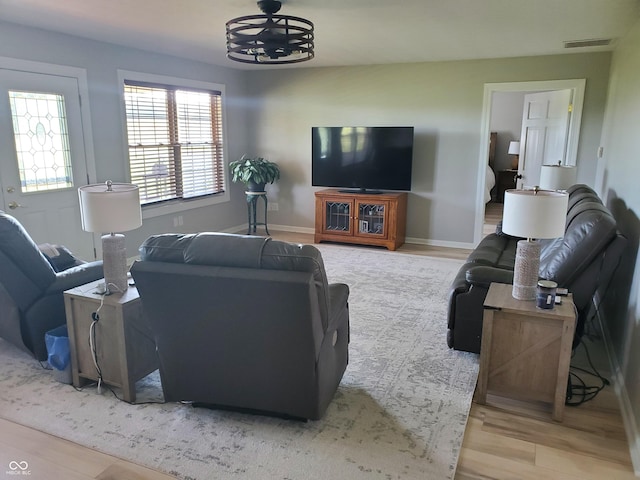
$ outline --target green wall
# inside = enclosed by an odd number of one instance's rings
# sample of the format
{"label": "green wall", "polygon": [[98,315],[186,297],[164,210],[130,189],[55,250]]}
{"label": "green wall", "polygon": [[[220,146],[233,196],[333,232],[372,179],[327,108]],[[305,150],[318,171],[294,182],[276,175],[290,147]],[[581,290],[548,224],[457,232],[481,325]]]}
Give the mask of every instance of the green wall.
{"label": "green wall", "polygon": [[638,22],[628,35],[620,41],[613,56],[610,81],[610,93],[607,104],[602,140],[604,155],[599,166],[598,184],[602,186],[603,195],[617,219],[619,228],[628,238],[628,246],[619,268],[617,280],[608,289],[603,314],[616,364],[616,383],[627,418],[627,424],[632,426],[631,439],[636,471],[640,473],[640,305],[638,301],[640,286],[640,262],[638,258],[638,246],[640,235],[640,191],[638,187],[640,170],[640,22]]}
{"label": "green wall", "polygon": [[270,191],[271,201],[279,201],[279,211],[270,216],[271,223],[313,228],[314,198],[310,172],[310,134],[312,126],[344,125],[409,125],[415,127],[415,142],[413,187],[409,199],[407,236],[419,242],[465,246],[471,246],[474,237],[484,84],[490,83],[586,78],[585,100],[578,157],[579,181],[593,185],[596,171],[596,154],[601,132],[611,57],[610,53],[596,53],[504,59],[351,67],[248,71],[248,84],[251,97],[249,117],[255,140],[250,153],[265,156],[281,164],[284,173],[282,182]]}

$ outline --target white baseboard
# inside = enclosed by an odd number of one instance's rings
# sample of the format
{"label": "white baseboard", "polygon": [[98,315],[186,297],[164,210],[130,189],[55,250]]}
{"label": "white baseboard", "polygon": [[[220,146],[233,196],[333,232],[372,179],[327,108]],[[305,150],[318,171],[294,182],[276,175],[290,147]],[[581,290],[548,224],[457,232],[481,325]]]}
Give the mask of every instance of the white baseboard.
{"label": "white baseboard", "polygon": [[[475,248],[473,243],[454,242],[434,240],[410,237],[406,237],[405,243],[430,246],[451,248],[464,249],[471,249]],[[313,235],[315,233],[315,229],[311,228],[287,225],[273,224],[269,224],[268,227],[274,231],[278,231],[298,233],[309,234]],[[245,233],[248,228],[248,224],[245,224],[228,228],[221,231],[225,233]]]}
{"label": "white baseboard", "polygon": [[634,417],[632,407],[622,374],[616,364],[613,379],[614,388],[620,404],[621,413],[629,445],[630,453],[635,475],[640,477],[640,431]]}
{"label": "white baseboard", "polygon": [[[309,228],[293,226],[273,224],[268,224],[268,228],[274,231],[281,231],[288,232],[309,234],[313,235],[315,232],[314,228]],[[248,223],[228,228],[220,231],[223,233],[247,234],[248,229]],[[262,233],[264,231],[264,227],[258,227]]]}
{"label": "white baseboard", "polygon": [[597,316],[603,336],[606,352],[612,373],[612,381],[615,393],[618,399],[622,418],[629,445],[630,453],[635,475],[640,477],[640,429],[634,415],[632,406],[621,369],[616,357],[613,353],[613,346],[609,332],[599,314]]}
{"label": "white baseboard", "polygon": [[268,226],[274,230],[287,232],[300,233],[309,234],[313,235],[315,233],[315,229],[313,228],[302,227],[283,225],[275,225],[277,224],[271,225]]}
{"label": "white baseboard", "polygon": [[224,230],[220,230],[221,233],[225,233],[242,234],[247,232],[248,228],[248,223],[244,223],[246,224],[230,227]]}
{"label": "white baseboard", "polygon": [[471,250],[476,246],[472,243],[457,242],[443,241],[427,239],[409,237],[405,239],[406,243],[421,245],[450,248],[465,249]]}

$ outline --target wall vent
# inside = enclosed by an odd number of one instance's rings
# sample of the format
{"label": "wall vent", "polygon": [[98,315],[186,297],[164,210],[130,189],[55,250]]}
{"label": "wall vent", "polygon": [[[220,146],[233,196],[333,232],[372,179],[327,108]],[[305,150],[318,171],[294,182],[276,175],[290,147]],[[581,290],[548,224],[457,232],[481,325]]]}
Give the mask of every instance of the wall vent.
{"label": "wall vent", "polygon": [[564,48],[582,48],[587,47],[606,46],[610,45],[613,39],[592,39],[569,41],[564,41]]}

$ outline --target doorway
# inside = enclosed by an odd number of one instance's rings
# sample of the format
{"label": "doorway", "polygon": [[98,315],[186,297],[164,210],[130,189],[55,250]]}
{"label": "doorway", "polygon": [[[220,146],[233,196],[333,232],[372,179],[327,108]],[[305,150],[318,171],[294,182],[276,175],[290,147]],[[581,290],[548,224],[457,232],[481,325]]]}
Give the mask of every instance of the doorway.
{"label": "doorway", "polygon": [[2,194],[0,198],[4,210],[19,220],[36,243],[60,244],[70,249],[76,256],[85,260],[94,260],[96,255],[94,236],[81,230],[77,188],[88,183],[91,177],[95,178],[90,133],[88,101],[80,102],[86,90],[85,70],[4,58],[0,72],[0,152],[2,156],[0,167]]}
{"label": "doorway", "polygon": [[478,176],[478,194],[476,204],[476,215],[474,235],[474,243],[478,244],[484,235],[485,225],[485,197],[486,166],[489,149],[492,112],[492,101],[494,94],[501,92],[518,92],[522,93],[567,90],[571,90],[573,102],[572,107],[572,114],[568,130],[566,149],[566,163],[570,165],[576,165],[577,152],[584,96],[585,82],[583,78],[573,80],[566,80],[523,82],[485,84],[484,92],[483,111],[481,125],[481,135]]}

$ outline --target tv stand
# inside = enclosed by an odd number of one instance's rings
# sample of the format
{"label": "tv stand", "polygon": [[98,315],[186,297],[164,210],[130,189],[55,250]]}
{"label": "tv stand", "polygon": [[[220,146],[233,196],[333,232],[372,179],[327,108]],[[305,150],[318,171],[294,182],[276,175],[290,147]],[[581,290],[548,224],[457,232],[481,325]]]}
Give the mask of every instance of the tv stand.
{"label": "tv stand", "polygon": [[366,245],[382,246],[394,251],[405,242],[407,202],[407,192],[372,192],[348,191],[333,189],[316,191],[315,235],[314,242],[330,241]]}

